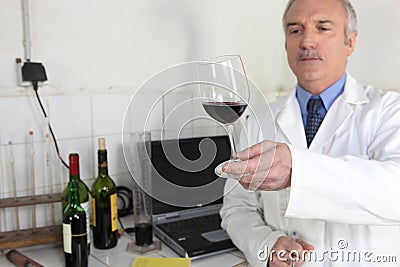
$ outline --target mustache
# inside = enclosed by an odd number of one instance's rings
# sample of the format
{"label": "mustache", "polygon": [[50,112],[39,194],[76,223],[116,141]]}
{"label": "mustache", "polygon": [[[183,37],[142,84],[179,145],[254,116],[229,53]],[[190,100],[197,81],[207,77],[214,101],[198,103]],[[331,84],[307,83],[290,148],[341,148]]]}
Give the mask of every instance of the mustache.
{"label": "mustache", "polygon": [[306,58],[315,58],[321,60],[323,59],[321,55],[318,52],[309,50],[301,50],[303,51],[299,51],[296,56],[296,60],[299,61]]}

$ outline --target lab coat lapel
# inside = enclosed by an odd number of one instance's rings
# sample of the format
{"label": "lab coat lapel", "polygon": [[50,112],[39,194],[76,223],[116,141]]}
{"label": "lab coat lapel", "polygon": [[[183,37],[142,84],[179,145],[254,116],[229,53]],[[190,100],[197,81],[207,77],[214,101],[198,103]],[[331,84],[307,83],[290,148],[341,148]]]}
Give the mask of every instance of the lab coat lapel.
{"label": "lab coat lapel", "polygon": [[286,138],[290,143],[296,145],[300,147],[307,147],[305,134],[299,105],[295,95],[295,89],[292,93],[286,96],[286,100],[282,103],[281,107],[277,110],[276,121],[277,130],[281,132]]}
{"label": "lab coat lapel", "polygon": [[333,137],[335,133],[346,120],[349,119],[354,110],[353,108],[340,98],[344,98],[342,94],[335,102],[331,107],[320,126],[313,140],[310,145],[309,149],[314,151],[318,150]]}
{"label": "lab coat lapel", "polygon": [[338,97],[327,113],[309,148],[315,151],[319,151],[335,134],[345,123],[352,115],[357,104],[362,104],[368,102],[368,99],[362,86],[353,78],[348,74],[343,94]]}

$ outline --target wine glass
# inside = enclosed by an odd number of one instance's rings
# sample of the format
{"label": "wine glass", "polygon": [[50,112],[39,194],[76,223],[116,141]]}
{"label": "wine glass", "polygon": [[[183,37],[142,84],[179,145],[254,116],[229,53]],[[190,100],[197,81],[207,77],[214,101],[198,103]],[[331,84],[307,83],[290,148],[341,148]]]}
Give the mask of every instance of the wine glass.
{"label": "wine glass", "polygon": [[231,148],[231,159],[218,165],[215,169],[215,173],[222,178],[231,178],[238,179],[244,175],[238,175],[225,173],[222,168],[225,163],[239,160],[236,153],[236,149],[233,132],[233,125],[240,117],[246,109],[249,101],[250,94],[248,82],[241,57],[238,55],[225,55],[198,62],[198,68],[200,87],[200,94],[202,98],[202,105],[207,114],[215,120],[224,125],[227,130]]}

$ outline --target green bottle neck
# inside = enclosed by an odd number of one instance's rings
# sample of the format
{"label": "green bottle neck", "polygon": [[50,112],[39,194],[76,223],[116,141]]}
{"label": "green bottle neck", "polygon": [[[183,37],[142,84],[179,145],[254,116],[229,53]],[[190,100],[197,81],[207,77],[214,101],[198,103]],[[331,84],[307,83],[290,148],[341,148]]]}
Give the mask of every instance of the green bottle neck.
{"label": "green bottle neck", "polygon": [[99,167],[98,169],[98,173],[100,177],[107,177],[108,175],[108,168],[106,167]]}
{"label": "green bottle neck", "polygon": [[108,171],[107,154],[107,150],[98,150],[98,171],[99,177],[108,177]]}
{"label": "green bottle neck", "polygon": [[78,183],[74,181],[70,181],[68,184],[68,202],[69,206],[76,207],[80,205],[79,198]]}
{"label": "green bottle neck", "polygon": [[74,182],[78,183],[80,181],[80,177],[79,174],[77,175],[70,175],[70,179],[69,180],[70,182]]}

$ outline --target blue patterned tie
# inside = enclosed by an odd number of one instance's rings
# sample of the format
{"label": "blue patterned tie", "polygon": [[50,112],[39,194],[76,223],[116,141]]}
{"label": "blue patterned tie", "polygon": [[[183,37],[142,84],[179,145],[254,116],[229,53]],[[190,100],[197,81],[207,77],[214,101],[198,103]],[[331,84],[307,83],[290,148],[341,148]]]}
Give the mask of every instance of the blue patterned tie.
{"label": "blue patterned tie", "polygon": [[305,130],[307,145],[309,147],[315,135],[318,130],[321,123],[323,119],[321,115],[318,111],[322,103],[322,101],[320,97],[316,98],[312,98],[308,100],[307,107],[308,111],[307,122]]}

